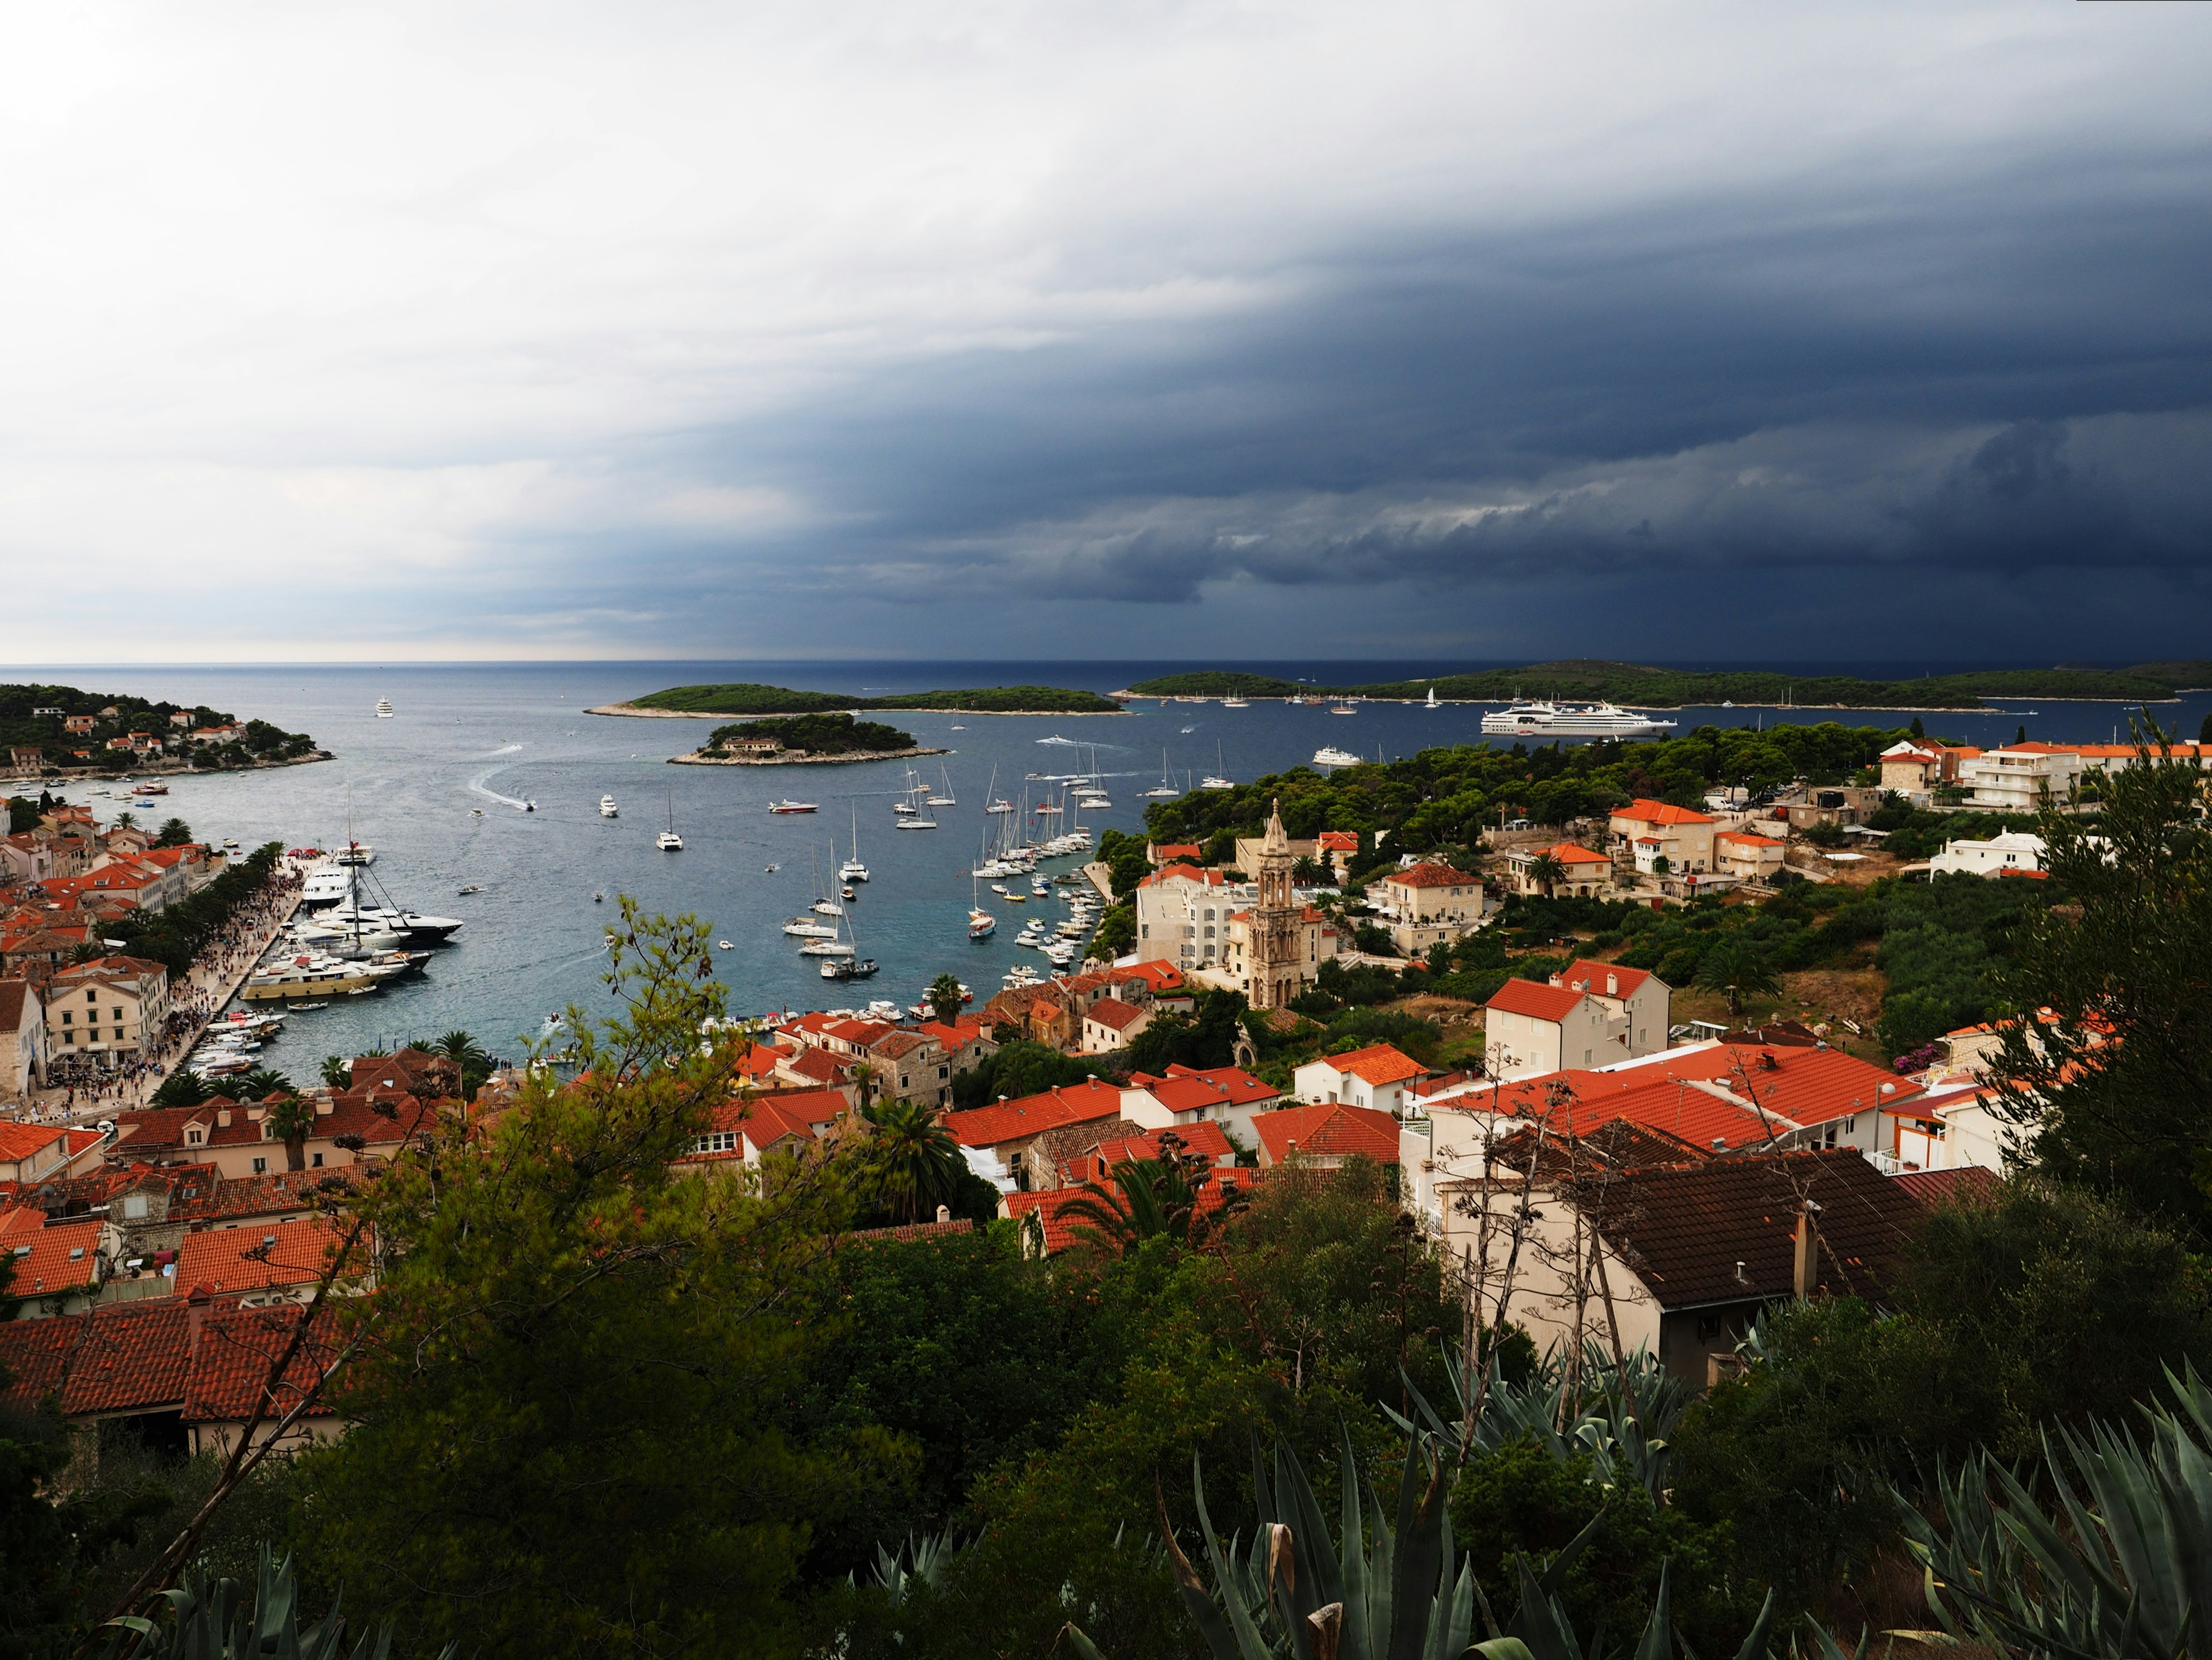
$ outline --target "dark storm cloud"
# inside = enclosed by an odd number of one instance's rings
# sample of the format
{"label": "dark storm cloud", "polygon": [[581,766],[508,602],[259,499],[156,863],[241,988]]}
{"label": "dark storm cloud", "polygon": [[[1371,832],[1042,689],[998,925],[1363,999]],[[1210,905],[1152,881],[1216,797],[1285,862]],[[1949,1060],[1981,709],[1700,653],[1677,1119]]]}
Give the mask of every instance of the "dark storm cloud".
{"label": "dark storm cloud", "polygon": [[2017,570],[2059,564],[2193,571],[2212,544],[2212,320],[2201,287],[2212,257],[2205,156],[2072,157],[1917,189],[1834,190],[1825,179],[1759,201],[1686,201],[1553,229],[1339,249],[1300,268],[1279,304],[1221,323],[1116,327],[1019,353],[971,353],[903,368],[765,427],[718,433],[714,445],[842,516],[815,533],[796,586],[836,569],[914,596],[1018,580],[1066,594],[1179,602],[1217,582],[1533,581],[1563,567],[1629,576],[1761,565]]}

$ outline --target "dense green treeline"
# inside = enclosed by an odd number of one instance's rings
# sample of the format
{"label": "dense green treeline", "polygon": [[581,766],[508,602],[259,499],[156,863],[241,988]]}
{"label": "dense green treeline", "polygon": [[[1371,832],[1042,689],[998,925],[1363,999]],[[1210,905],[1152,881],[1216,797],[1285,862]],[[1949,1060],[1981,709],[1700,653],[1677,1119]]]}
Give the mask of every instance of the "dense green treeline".
{"label": "dense green treeline", "polygon": [[[69,760],[71,751],[84,748],[106,761],[106,740],[137,731],[167,740],[179,733],[170,716],[180,713],[191,715],[195,728],[236,725],[234,715],[204,706],[188,706],[124,694],[95,693],[56,684],[0,684],[0,747],[40,747],[49,767],[78,763]],[[305,757],[315,747],[308,734],[287,732],[257,718],[244,724],[242,739],[221,746],[202,746],[193,758],[200,765],[243,764],[252,760]],[[63,723],[69,717],[89,717],[94,724],[84,733],[68,733]],[[34,714],[38,709],[59,709],[60,714]]]}
{"label": "dense green treeline", "polygon": [[1979,708],[1987,696],[2035,696],[2136,702],[2169,699],[2181,688],[2212,679],[2212,664],[2148,664],[2127,670],[2051,669],[1991,670],[1884,682],[1841,676],[1797,676],[1761,670],[1686,672],[1622,662],[1576,660],[1411,681],[1326,686],[1234,671],[1200,671],[1165,675],[1139,682],[1127,690],[1141,696],[1237,696],[1273,697],[1316,695],[1422,700],[1432,688],[1441,699],[1500,702],[1514,696],[1607,700],[1636,706],[1671,708],[1727,702],[1875,709],[1968,709]]}
{"label": "dense green treeline", "polygon": [[1802,776],[1815,785],[1844,782],[1907,734],[1903,730],[1823,724],[1759,730],[1705,727],[1678,738],[1648,743],[1611,742],[1502,750],[1471,745],[1425,750],[1407,759],[1322,774],[1302,767],[1227,790],[1198,792],[1146,806],[1146,824],[1154,841],[1209,843],[1221,833],[1255,835],[1264,824],[1270,802],[1279,798],[1285,829],[1293,839],[1310,838],[1324,829],[1389,832],[1393,853],[1468,843],[1504,818],[1559,824],[1644,797],[1696,807],[1716,784],[1761,790]]}
{"label": "dense green treeline", "polygon": [[822,713],[841,710],[904,709],[986,713],[1118,713],[1121,706],[1113,700],[1086,690],[1027,685],[945,690],[872,697],[802,691],[753,683],[678,686],[629,699],[635,707],[690,712],[738,715]]}

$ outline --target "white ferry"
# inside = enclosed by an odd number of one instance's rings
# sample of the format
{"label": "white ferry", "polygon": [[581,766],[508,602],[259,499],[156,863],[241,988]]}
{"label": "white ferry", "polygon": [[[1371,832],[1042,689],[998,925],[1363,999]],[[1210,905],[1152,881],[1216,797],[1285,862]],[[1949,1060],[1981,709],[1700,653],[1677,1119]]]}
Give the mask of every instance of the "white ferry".
{"label": "white ferry", "polygon": [[1676,722],[1621,708],[1606,702],[1587,704],[1516,700],[1506,709],[1486,713],[1480,724],[1485,735],[1534,737],[1661,738],[1674,731]]}

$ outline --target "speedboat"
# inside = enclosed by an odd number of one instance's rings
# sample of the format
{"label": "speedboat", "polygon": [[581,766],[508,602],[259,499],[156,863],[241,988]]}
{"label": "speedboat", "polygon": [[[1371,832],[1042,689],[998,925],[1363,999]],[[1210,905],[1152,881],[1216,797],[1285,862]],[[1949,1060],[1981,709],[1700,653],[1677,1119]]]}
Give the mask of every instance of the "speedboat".
{"label": "speedboat", "polygon": [[871,977],[878,971],[878,964],[872,958],[855,958],[848,960],[823,962],[821,968],[821,977],[829,980],[842,981]]}
{"label": "speedboat", "polygon": [[799,801],[790,798],[770,802],[769,811],[773,814],[801,814],[812,813],[818,811],[818,804]]}
{"label": "speedboat", "polygon": [[477,893],[483,891],[480,885],[471,884],[464,886],[458,891],[458,895],[463,897]]}
{"label": "speedboat", "polygon": [[1201,779],[1198,787],[1206,790],[1234,789],[1236,787],[1233,781],[1219,776],[1210,775]]}
{"label": "speedboat", "polygon": [[614,818],[618,817],[618,809],[614,799],[611,794],[603,794],[599,800],[599,810],[601,816],[607,818]]}
{"label": "speedboat", "polygon": [[840,891],[840,897],[844,900],[849,902],[854,900],[857,897],[855,889],[849,885],[841,885]]}
{"label": "speedboat", "polygon": [[717,940],[717,948],[723,951],[727,951],[734,949],[732,942],[726,939]]}

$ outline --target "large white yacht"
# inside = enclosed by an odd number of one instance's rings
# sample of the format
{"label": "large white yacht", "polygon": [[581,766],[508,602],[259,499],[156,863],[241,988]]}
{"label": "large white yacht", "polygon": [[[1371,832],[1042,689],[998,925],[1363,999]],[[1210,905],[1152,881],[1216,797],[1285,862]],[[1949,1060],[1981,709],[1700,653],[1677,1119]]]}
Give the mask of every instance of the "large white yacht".
{"label": "large white yacht", "polygon": [[1486,713],[1480,722],[1480,731],[1486,735],[1547,737],[1658,738],[1671,733],[1677,723],[1620,708],[1606,702],[1585,704],[1516,700],[1506,709]]}
{"label": "large white yacht", "polygon": [[1313,757],[1313,764],[1323,767],[1348,767],[1361,764],[1363,757],[1335,746],[1325,746],[1316,751]]}
{"label": "large white yacht", "polygon": [[599,800],[599,810],[601,817],[608,818],[618,818],[618,808],[614,798],[610,794],[603,794]]}

